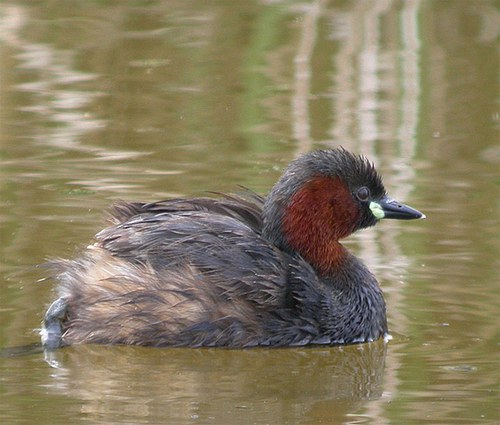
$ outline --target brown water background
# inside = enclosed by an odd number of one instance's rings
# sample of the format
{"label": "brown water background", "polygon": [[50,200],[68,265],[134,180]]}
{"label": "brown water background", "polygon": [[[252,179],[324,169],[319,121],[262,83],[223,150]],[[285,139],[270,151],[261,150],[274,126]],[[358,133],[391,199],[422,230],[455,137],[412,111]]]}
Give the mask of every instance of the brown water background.
{"label": "brown water background", "polygon": [[[499,267],[500,166],[498,73],[500,18],[499,2],[483,0],[445,1],[204,1],[198,0],[136,1],[0,1],[0,348],[9,348],[0,359],[0,422],[9,424],[277,424],[500,424],[500,290]],[[345,347],[237,350],[204,350],[82,346],[64,349],[47,358],[41,352],[14,354],[12,348],[34,343],[44,310],[53,297],[53,282],[41,280],[45,272],[36,266],[51,257],[72,257],[102,226],[103,211],[116,199],[153,201],[173,196],[198,196],[209,190],[230,191],[243,184],[265,195],[288,162],[304,150],[339,145],[368,156],[378,165],[390,195],[427,213],[428,220],[415,222],[386,221],[349,239],[348,246],[366,262],[379,279],[386,296],[392,341]]]}

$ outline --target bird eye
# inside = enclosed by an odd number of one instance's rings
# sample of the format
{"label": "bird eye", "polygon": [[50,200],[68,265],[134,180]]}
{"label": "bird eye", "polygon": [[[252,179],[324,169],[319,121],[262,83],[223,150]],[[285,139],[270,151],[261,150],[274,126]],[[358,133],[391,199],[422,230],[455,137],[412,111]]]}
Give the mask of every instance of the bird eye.
{"label": "bird eye", "polygon": [[370,190],[366,187],[362,187],[358,189],[356,193],[357,198],[361,201],[366,201],[369,199],[370,195]]}

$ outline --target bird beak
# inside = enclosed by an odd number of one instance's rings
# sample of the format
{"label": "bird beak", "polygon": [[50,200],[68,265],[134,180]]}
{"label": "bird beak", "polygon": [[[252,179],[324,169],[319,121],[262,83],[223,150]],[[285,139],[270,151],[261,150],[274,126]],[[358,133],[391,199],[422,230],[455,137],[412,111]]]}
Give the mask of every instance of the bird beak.
{"label": "bird beak", "polygon": [[420,219],[425,219],[426,217],[424,214],[415,209],[404,204],[402,204],[386,196],[376,202],[372,201],[369,206],[374,216],[378,219],[399,219],[403,220]]}

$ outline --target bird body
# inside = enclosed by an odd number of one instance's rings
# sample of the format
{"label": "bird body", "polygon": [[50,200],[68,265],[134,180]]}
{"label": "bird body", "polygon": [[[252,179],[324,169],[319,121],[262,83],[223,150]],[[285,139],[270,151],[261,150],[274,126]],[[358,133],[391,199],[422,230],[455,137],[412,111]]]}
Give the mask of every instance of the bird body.
{"label": "bird body", "polygon": [[48,349],[80,343],[123,344],[154,346],[223,346],[227,347],[290,346],[313,344],[348,344],[375,340],[387,334],[385,302],[377,281],[363,263],[338,242],[358,229],[373,225],[385,214],[405,219],[424,217],[419,212],[389,199],[373,166],[364,158],[339,149],[310,152],[291,163],[266,199],[248,191],[235,195],[223,195],[219,198],[174,199],[153,203],[119,203],[113,208],[111,225],[97,234],[94,241],[78,259],[53,261],[59,297],[46,312],[41,340]]}

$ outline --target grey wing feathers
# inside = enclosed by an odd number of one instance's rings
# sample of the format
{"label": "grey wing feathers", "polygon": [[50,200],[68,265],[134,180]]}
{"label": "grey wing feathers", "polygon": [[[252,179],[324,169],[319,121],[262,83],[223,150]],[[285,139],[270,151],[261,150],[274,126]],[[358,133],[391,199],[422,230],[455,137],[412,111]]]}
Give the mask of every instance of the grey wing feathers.
{"label": "grey wing feathers", "polygon": [[188,200],[180,199],[147,204],[137,203],[121,203],[116,206],[113,212],[116,224],[96,234],[96,245],[106,250],[114,256],[126,259],[133,263],[147,264],[158,271],[189,265],[214,280],[226,296],[245,296],[258,303],[275,305],[283,301],[285,284],[287,277],[284,273],[286,260],[283,253],[260,237],[260,233],[262,225],[261,212],[264,199],[250,190],[246,190],[238,195],[225,195],[221,198],[197,198]]}
{"label": "grey wing feathers", "polygon": [[164,213],[171,213],[192,212],[196,211],[203,212],[209,212],[235,218],[240,221],[244,222],[252,228],[255,232],[260,233],[262,226],[262,222],[261,215],[264,198],[245,188],[240,194],[229,194],[217,193],[222,198],[206,198],[206,197],[190,199],[174,199],[151,203],[129,202],[117,202],[110,212],[110,220],[112,224],[118,224],[123,223],[138,215],[154,215]]}
{"label": "grey wing feathers", "polygon": [[172,214],[163,212],[153,216],[137,216],[126,222],[103,230],[96,236],[97,246],[103,248],[115,257],[122,258],[132,263],[148,265],[157,272],[190,266],[214,282],[218,286],[225,297],[246,297],[259,304],[279,304],[283,302],[285,282],[287,277],[283,271],[287,260],[279,250],[256,234],[246,225],[231,217],[201,212],[188,212]]}
{"label": "grey wing feathers", "polygon": [[70,319],[65,330],[65,342],[103,342],[151,345],[252,345],[260,342],[267,322],[262,318],[273,316],[286,305],[288,271],[291,258],[260,236],[262,198],[247,193],[246,197],[230,196],[217,200],[206,198],[167,201],[151,204],[131,203],[118,205],[114,210],[115,224],[96,234],[96,241],[79,260],[58,262],[59,295],[67,301]]}

